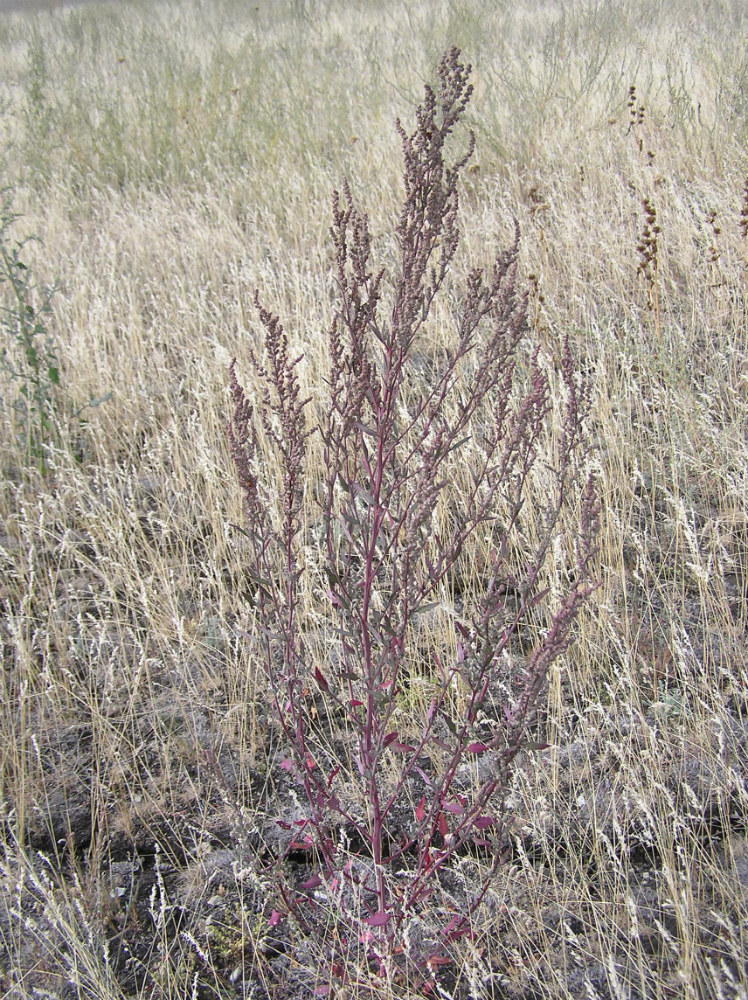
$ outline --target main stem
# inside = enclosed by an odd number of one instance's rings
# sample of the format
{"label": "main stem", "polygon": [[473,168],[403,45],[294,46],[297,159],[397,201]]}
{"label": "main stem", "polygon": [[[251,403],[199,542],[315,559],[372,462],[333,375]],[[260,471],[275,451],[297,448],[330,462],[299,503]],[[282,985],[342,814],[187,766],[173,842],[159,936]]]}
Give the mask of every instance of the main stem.
{"label": "main stem", "polygon": [[[375,667],[372,654],[369,620],[374,583],[377,542],[386,512],[381,503],[385,457],[384,452],[390,426],[391,378],[392,349],[390,344],[385,351],[385,370],[382,389],[382,397],[376,412],[376,456],[373,470],[367,458],[361,432],[361,452],[363,469],[368,475],[373,503],[365,554],[365,570],[361,617],[362,648],[367,686],[367,719],[364,737],[365,744],[363,757],[368,774],[371,819],[372,855],[376,876],[376,889],[379,912],[386,912],[387,898],[383,865],[383,817],[377,779],[378,757],[381,752],[382,728],[378,699],[382,686],[381,668]],[[394,675],[385,679],[394,689],[395,679]]]}

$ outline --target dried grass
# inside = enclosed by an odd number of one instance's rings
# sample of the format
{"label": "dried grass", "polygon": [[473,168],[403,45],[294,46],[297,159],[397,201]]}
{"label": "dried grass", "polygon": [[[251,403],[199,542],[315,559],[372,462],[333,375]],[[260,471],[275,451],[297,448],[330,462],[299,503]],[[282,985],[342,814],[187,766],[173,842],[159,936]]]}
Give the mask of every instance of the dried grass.
{"label": "dried grass", "polygon": [[[4,996],[310,996],[318,984],[312,942],[273,939],[261,856],[290,794],[278,777],[278,736],[258,667],[242,634],[252,593],[241,562],[240,503],[225,439],[227,357],[254,343],[252,291],[281,315],[294,349],[305,351],[304,389],[320,400],[323,340],[333,307],[327,232],[330,192],[347,175],[366,206],[384,259],[398,195],[399,154],[390,125],[419,98],[445,44],[457,44],[477,69],[477,160],[463,197],[464,270],[487,261],[519,218],[534,322],[551,374],[567,332],[596,390],[592,424],[604,504],[601,585],[579,624],[576,644],[554,676],[540,734],[553,749],[529,756],[513,787],[514,850],[442,995],[459,997],[746,998],[748,986],[746,810],[748,523],[746,420],[748,275],[743,215],[748,120],[742,64],[747,15],[741,3],[524,4],[518,11],[474,2],[240,4],[191,2],[88,7],[0,16],[5,110],[0,127],[5,173],[27,230],[45,241],[29,245],[29,262],[41,283],[62,282],[53,311],[64,403],[46,474],[25,467],[9,407],[2,408],[0,778],[4,843],[0,874],[0,982]],[[637,258],[644,197],[657,207],[659,337]],[[458,587],[475,593],[491,542],[478,543]],[[450,316],[444,310],[424,354],[450,342]],[[310,585],[305,610],[321,629],[320,656],[327,655],[320,604]],[[449,615],[438,613],[425,643],[447,644]],[[646,112],[630,131],[629,86]],[[426,697],[414,681],[408,711],[422,711]],[[313,563],[315,506],[309,496],[309,561]],[[561,591],[564,553],[549,583]],[[93,410],[80,407],[109,391],[113,397]]]}

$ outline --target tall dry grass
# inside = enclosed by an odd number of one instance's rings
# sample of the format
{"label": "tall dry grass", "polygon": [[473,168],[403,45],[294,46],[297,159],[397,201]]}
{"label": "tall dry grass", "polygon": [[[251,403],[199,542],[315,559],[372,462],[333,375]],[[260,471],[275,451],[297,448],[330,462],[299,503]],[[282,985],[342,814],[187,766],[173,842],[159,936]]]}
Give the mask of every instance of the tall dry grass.
{"label": "tall dry grass", "polygon": [[[328,236],[330,193],[346,175],[368,211],[381,257],[390,260],[401,163],[392,120],[409,115],[445,47],[456,43],[476,68],[472,121],[479,147],[463,193],[461,273],[490,259],[519,219],[532,324],[551,374],[566,332],[596,393],[591,426],[605,511],[599,587],[562,667],[554,672],[540,732],[553,748],[528,758],[513,787],[514,851],[443,995],[487,997],[738,998],[747,994],[746,598],[748,594],[746,145],[748,134],[747,14],[737,0],[501,5],[454,0],[402,4],[329,1],[249,4],[187,0],[0,14],[3,112],[0,131],[4,184],[13,191],[17,235],[35,234],[26,259],[40,285],[60,282],[49,323],[60,362],[56,428],[41,464],[27,462],[7,379],[2,396],[0,778],[4,839],[0,901],[0,981],[4,996],[303,996],[326,984],[308,944],[286,941],[283,955],[268,942],[269,889],[256,856],[288,794],[277,776],[280,747],[260,673],[242,636],[253,597],[242,563],[240,500],[225,440],[227,358],[257,341],[251,303],[255,287],[305,354],[304,387],[323,406],[322,355],[334,304]],[[484,539],[458,583],[464,595],[479,588],[491,539]],[[645,198],[657,215],[657,268],[642,266],[648,220]],[[425,710],[424,673],[416,671],[403,711]],[[444,308],[423,356],[449,342],[451,316]],[[326,653],[321,606],[310,585],[305,609]],[[423,644],[446,641],[450,618],[436,614]],[[309,558],[313,565],[315,505],[309,496]],[[564,553],[548,583],[562,592]],[[531,504],[523,530],[535,531]]]}

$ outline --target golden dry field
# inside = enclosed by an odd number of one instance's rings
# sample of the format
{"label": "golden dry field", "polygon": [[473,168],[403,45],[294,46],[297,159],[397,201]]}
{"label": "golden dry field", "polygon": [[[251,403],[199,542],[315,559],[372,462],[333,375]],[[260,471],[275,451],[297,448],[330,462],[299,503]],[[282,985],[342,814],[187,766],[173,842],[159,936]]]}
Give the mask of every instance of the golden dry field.
{"label": "golden dry field", "polygon": [[[0,228],[0,997],[9,1000],[365,997],[542,1000],[748,1000],[748,10],[742,0],[517,0],[167,0],[0,10],[0,162],[4,206]],[[431,964],[409,960],[431,917],[427,909],[405,932],[397,963],[374,969],[355,931],[346,936],[330,885],[313,893],[314,854],[289,847],[283,829],[306,815],[258,648],[257,595],[228,435],[230,358],[255,404],[262,405],[249,356],[263,341],[253,295],[282,320],[294,355],[311,432],[327,409],[327,336],[338,306],[330,232],[332,196],[346,181],[368,218],[386,305],[398,275],[397,224],[404,195],[399,118],[407,131],[444,52],[455,45],[472,67],[473,96],[453,139],[456,153],[477,141],[460,183],[460,248],[413,354],[411,394],[455,341],[459,284],[521,236],[517,283],[527,294],[527,347],[518,354],[518,377],[529,379],[532,347],[555,395],[537,466],[526,483],[513,560],[541,534],[549,464],[563,415],[560,370],[565,336],[592,397],[585,427],[602,512],[595,589],[575,623],[573,644],[553,665],[531,735],[537,746],[518,756],[506,795],[502,862],[473,920],[473,933],[447,945]],[[318,729],[319,753],[340,761],[339,785],[354,801],[361,791],[347,736],[313,677],[331,672],[334,617],[321,580],[320,434],[308,438],[300,615],[309,681],[301,695]],[[411,646],[407,683],[393,695],[400,736],[413,739],[427,716],[436,663],[457,652],[455,622],[487,586],[493,550],[489,529],[477,532]],[[550,609],[563,601],[578,496],[564,514],[542,572]],[[458,857],[440,889],[458,912],[491,859],[477,850]],[[311,934],[284,909],[280,882],[306,883],[319,933]],[[456,504],[475,471],[470,443],[449,477]],[[268,509],[275,509],[272,441],[259,440]],[[513,655],[525,656],[543,629],[540,613],[519,632]],[[343,827],[335,832],[352,866],[368,864]],[[454,711],[466,701],[455,677]]]}

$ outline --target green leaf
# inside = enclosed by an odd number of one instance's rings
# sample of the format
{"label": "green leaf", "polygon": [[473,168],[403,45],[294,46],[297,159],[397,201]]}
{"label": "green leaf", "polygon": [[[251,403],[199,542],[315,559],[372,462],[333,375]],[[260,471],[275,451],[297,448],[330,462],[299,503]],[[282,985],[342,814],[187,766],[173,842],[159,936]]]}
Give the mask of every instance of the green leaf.
{"label": "green leaf", "polygon": [[456,736],[456,728],[455,724],[448,714],[441,712],[442,718],[451,734]]}
{"label": "green leaf", "polygon": [[432,602],[420,606],[414,610],[411,614],[411,616],[427,613],[431,611],[440,607],[440,602]]}
{"label": "green leaf", "polygon": [[396,637],[397,634],[393,628],[388,618],[383,615],[379,620],[378,624],[382,628],[384,632],[393,637]]}
{"label": "green leaf", "polygon": [[473,435],[469,435],[463,438],[462,438],[454,443],[444,452],[444,456],[457,449],[463,445],[471,440],[472,436]]}

